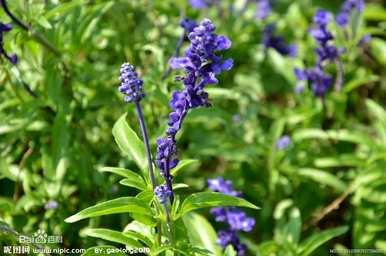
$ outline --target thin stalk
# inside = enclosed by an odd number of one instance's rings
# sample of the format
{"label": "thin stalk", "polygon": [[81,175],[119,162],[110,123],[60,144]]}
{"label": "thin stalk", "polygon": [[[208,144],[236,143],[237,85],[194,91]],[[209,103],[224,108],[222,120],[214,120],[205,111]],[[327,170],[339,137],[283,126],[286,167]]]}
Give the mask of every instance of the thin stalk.
{"label": "thin stalk", "polygon": [[337,75],[335,83],[335,91],[341,91],[343,83],[343,74],[344,72],[342,62],[340,60],[336,60],[335,62],[337,70]]}
{"label": "thin stalk", "polygon": [[170,173],[169,164],[169,160],[167,157],[165,165],[165,178],[166,184],[169,190],[170,192],[171,190],[170,200],[172,206],[174,199],[174,194],[172,184],[172,177]]}
{"label": "thin stalk", "polygon": [[169,240],[172,245],[174,244],[174,234],[173,225],[171,220],[170,213],[168,206],[165,203],[164,205],[166,216],[166,222]]}
{"label": "thin stalk", "polygon": [[57,56],[61,56],[61,54],[59,50],[48,41],[45,37],[35,30],[30,26],[26,24],[15,16],[9,9],[7,4],[5,0],[0,0],[0,3],[4,11],[10,18],[10,19],[20,27],[25,30],[31,33],[32,37],[34,37],[37,41],[48,49],[52,52]]}
{"label": "thin stalk", "polygon": [[150,178],[152,184],[153,190],[154,190],[156,186],[157,186],[153,168],[153,165],[151,152],[149,142],[147,131],[145,124],[141,106],[138,100],[135,103],[138,119],[140,126],[144,142],[145,146],[145,150],[147,157],[148,161],[148,165]]}
{"label": "thin stalk", "polygon": [[[186,35],[185,30],[179,39],[179,41],[177,43],[175,52],[173,56],[171,57],[178,57],[180,54],[180,50],[182,46]],[[165,80],[169,75],[171,73],[171,69],[169,65],[166,71],[164,73],[161,78],[161,80]]]}

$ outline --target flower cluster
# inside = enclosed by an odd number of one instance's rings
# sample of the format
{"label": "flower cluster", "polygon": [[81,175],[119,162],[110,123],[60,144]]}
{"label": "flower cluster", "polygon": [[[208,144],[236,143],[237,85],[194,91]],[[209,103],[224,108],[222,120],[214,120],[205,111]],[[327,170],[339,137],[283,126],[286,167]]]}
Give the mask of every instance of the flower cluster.
{"label": "flower cluster", "polygon": [[331,15],[326,11],[322,10],[318,10],[313,18],[314,23],[315,27],[310,30],[310,34],[312,35],[317,42],[319,46],[315,50],[317,54],[318,58],[315,67],[310,69],[306,70],[295,69],[295,73],[297,80],[302,81],[307,80],[311,82],[311,88],[315,96],[320,97],[324,97],[331,85],[333,80],[330,75],[325,73],[324,70],[323,65],[326,60],[331,62],[336,61],[344,50],[343,49],[339,49],[330,42],[334,39],[334,36],[328,31],[327,26],[330,21]]}
{"label": "flower cluster", "polygon": [[338,25],[342,27],[346,27],[348,24],[351,12],[355,9],[360,13],[363,12],[365,4],[363,0],[346,0],[343,4],[339,13],[336,18],[336,21]]}
{"label": "flower cluster", "polygon": [[170,65],[172,69],[184,69],[185,73],[185,77],[177,77],[177,80],[183,81],[184,89],[174,91],[169,104],[172,110],[169,115],[168,128],[166,132],[166,136],[157,140],[157,157],[156,155],[157,164],[161,171],[161,175],[164,177],[170,191],[172,191],[171,183],[172,177],[169,170],[173,168],[178,164],[176,145],[176,135],[181,128],[183,120],[190,109],[210,106],[208,93],[203,90],[207,84],[213,84],[217,83],[216,75],[220,74],[224,70],[228,70],[232,67],[233,63],[232,59],[223,60],[222,57],[216,55],[216,52],[228,49],[231,45],[231,41],[224,36],[219,36],[214,33],[215,27],[210,20],[205,19],[188,34],[188,38],[191,43],[185,52],[185,57],[175,57],[170,60]]}
{"label": "flower cluster", "polygon": [[171,192],[172,193],[167,186],[163,184],[164,185],[160,185],[155,188],[154,191],[155,196],[159,199],[160,203],[164,205],[167,203],[167,199],[171,196]]}
{"label": "flower cluster", "polygon": [[8,32],[8,31],[12,30],[12,25],[3,23],[0,20],[0,57],[3,56],[13,64],[16,64],[17,62],[17,56],[14,54],[9,55],[4,48],[4,42],[3,37],[4,39],[4,33]]}
{"label": "flower cluster", "polygon": [[274,24],[270,24],[265,27],[263,34],[263,43],[266,49],[267,48],[272,48],[279,52],[279,53],[283,55],[287,55],[291,57],[296,57],[297,53],[297,46],[295,45],[287,45],[285,42],[283,37],[274,35],[275,29],[276,29]]}
{"label": "flower cluster", "polygon": [[144,97],[144,93],[142,91],[143,80],[139,79],[138,76],[137,72],[135,72],[135,67],[127,63],[125,63],[121,65],[119,81],[120,79],[121,83],[121,84],[118,89],[121,93],[126,94],[125,99],[126,102],[138,102]]}
{"label": "flower cluster", "polygon": [[330,20],[330,14],[326,11],[322,10],[318,10],[313,19],[314,23],[315,23],[316,27],[310,30],[311,35],[312,35],[319,45],[319,47],[315,49],[318,56],[318,65],[321,66],[323,61],[327,60],[332,61],[336,60],[339,56],[342,50],[338,50],[335,46],[330,43],[335,37],[328,31],[327,26]]}
{"label": "flower cluster", "polygon": [[[228,224],[230,228],[219,231],[217,235],[218,235],[217,243],[223,248],[227,247],[228,245],[232,245],[240,256],[246,255],[246,245],[241,243],[237,233],[238,231],[251,232],[255,224],[255,220],[253,218],[247,217],[246,213],[239,209],[235,207],[217,207],[210,210],[215,217],[216,222],[224,222]],[[234,196],[241,196],[241,193],[233,189],[232,182],[229,180],[225,180],[222,178],[218,178],[214,179],[208,179],[208,186],[210,190]]]}

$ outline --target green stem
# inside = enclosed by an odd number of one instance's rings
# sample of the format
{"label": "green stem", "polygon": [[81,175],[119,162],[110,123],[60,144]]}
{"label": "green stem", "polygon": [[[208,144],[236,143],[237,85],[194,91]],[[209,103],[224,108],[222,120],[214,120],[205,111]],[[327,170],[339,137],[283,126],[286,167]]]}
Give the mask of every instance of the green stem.
{"label": "green stem", "polygon": [[166,220],[167,232],[170,244],[173,245],[174,245],[174,235],[173,224],[171,220],[170,213],[170,212],[166,204],[164,205],[166,216]]}

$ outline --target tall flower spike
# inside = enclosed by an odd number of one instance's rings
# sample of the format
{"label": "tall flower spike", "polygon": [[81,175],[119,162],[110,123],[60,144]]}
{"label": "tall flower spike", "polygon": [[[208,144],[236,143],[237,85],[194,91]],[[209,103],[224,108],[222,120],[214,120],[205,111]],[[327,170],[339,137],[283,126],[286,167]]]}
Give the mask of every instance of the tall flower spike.
{"label": "tall flower spike", "polygon": [[342,5],[341,9],[339,13],[336,18],[336,21],[338,25],[342,27],[346,27],[348,24],[351,12],[356,9],[359,13],[363,12],[365,4],[363,0],[346,0]]}
{"label": "tall flower spike", "polygon": [[119,79],[121,82],[121,86],[119,86],[119,91],[124,94],[126,94],[125,99],[126,102],[138,102],[144,97],[144,93],[142,91],[143,80],[139,79],[138,76],[137,72],[135,72],[134,66],[131,65],[127,63],[125,63],[121,66]]}
{"label": "tall flower spike", "polygon": [[[308,80],[311,84],[311,89],[316,97],[324,97],[328,90],[331,86],[333,81],[332,77],[324,71],[325,61],[339,64],[338,74],[336,82],[336,89],[340,89],[342,82],[343,71],[341,68],[339,57],[344,51],[344,49],[339,49],[334,45],[332,43],[334,37],[327,27],[332,15],[324,10],[317,10],[317,11],[313,18],[314,24],[315,26],[309,31],[319,45],[315,50],[317,57],[316,64],[314,68],[302,70],[295,68],[294,72],[297,79],[300,81]],[[301,86],[302,82],[298,85]]]}
{"label": "tall flower spike", "polygon": [[142,90],[143,80],[138,78],[138,75],[133,66],[127,63],[123,63],[120,69],[120,73],[119,80],[122,82],[118,89],[121,93],[125,94],[125,101],[130,103],[134,103],[136,108],[138,120],[142,134],[143,139],[145,148],[145,152],[147,156],[149,172],[151,182],[154,190],[156,186],[155,174],[154,176],[152,157],[147,132],[140,102],[145,96]]}
{"label": "tall flower spike", "polygon": [[[246,245],[241,243],[237,233],[238,231],[251,232],[255,224],[255,220],[253,218],[247,217],[246,213],[239,209],[235,207],[215,207],[217,208],[212,208],[210,212],[214,215],[217,222],[224,222],[228,224],[228,229],[222,230],[217,233],[218,238],[217,242],[222,248],[226,248],[228,245],[232,245],[237,252],[237,255],[242,256],[246,255]],[[241,196],[241,193],[233,189],[232,182],[229,180],[225,180],[221,178],[209,179],[208,182],[208,188],[213,191],[222,193],[234,196]]]}
{"label": "tall flower spike", "polygon": [[[160,169],[162,175],[165,179],[168,188],[172,191],[172,187],[171,183],[173,178],[169,171],[178,164],[176,142],[176,135],[181,128],[185,117],[190,109],[210,106],[208,94],[204,89],[207,84],[213,84],[217,83],[216,75],[220,74],[222,71],[231,69],[233,63],[232,59],[223,60],[221,56],[216,55],[216,52],[223,51],[231,47],[231,41],[224,36],[214,34],[216,28],[210,20],[204,19],[198,26],[194,26],[188,36],[191,45],[186,49],[184,57],[174,57],[169,62],[172,69],[183,69],[186,74],[182,77],[175,77],[184,84],[184,90],[175,90],[169,103],[172,111],[169,115],[168,128],[166,132],[166,136],[157,140],[157,164]],[[173,192],[170,198],[173,202]]]}
{"label": "tall flower spike", "polygon": [[0,57],[3,56],[14,65],[17,63],[17,58],[16,54],[8,54],[4,48],[4,34],[9,31],[12,30],[12,25],[3,23],[0,20]]}

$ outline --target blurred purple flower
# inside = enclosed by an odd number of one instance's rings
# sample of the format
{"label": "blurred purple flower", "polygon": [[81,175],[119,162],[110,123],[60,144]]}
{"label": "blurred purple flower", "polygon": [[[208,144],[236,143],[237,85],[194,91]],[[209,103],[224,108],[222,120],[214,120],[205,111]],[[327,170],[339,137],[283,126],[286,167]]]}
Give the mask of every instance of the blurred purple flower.
{"label": "blurred purple flower", "polygon": [[363,37],[359,40],[358,45],[362,47],[371,40],[371,35],[363,35],[365,36],[361,36]]}
{"label": "blurred purple flower", "polygon": [[362,0],[346,0],[342,5],[341,9],[337,16],[336,17],[336,21],[339,26],[344,27],[348,25],[349,20],[351,12],[355,9],[360,13],[363,12],[365,5],[364,1]]}
{"label": "blurred purple flower", "polygon": [[49,200],[45,205],[44,207],[46,210],[51,209],[57,209],[58,207],[59,206],[57,201],[53,200]]}
{"label": "blurred purple flower", "polygon": [[208,8],[208,6],[211,2],[211,0],[189,0],[189,2],[192,7],[192,8],[199,9],[203,9]]}
{"label": "blurred purple flower", "polygon": [[[235,207],[215,207],[217,208],[212,208],[210,212],[214,215],[217,222],[224,222],[228,224],[229,228],[218,232],[218,236],[217,243],[223,248],[227,247],[228,245],[232,245],[235,249],[239,255],[246,255],[246,245],[242,244],[238,236],[237,231],[241,231],[248,232],[252,231],[255,224],[255,220],[253,218],[247,217],[246,213],[239,209]],[[208,188],[213,191],[222,193],[234,196],[241,196],[241,193],[234,190],[232,184],[231,180],[225,180],[221,178],[208,179]]]}
{"label": "blurred purple flower", "polygon": [[241,121],[241,116],[237,114],[234,114],[232,117],[232,121],[235,123],[237,123]]}
{"label": "blurred purple flower", "polygon": [[287,135],[285,135],[278,139],[278,141],[276,143],[276,148],[280,150],[281,150],[285,149],[290,145],[291,141],[290,137]]}
{"label": "blurred purple flower", "polygon": [[297,53],[297,46],[295,45],[287,45],[283,37],[274,35],[274,33],[276,29],[274,24],[270,24],[265,27],[265,28],[263,32],[263,43],[266,49],[267,48],[272,48],[279,52],[280,54],[285,55],[292,57],[296,57]]}
{"label": "blurred purple flower", "polygon": [[257,0],[257,4],[256,8],[255,17],[262,20],[266,19],[268,17],[272,10],[271,4],[270,4],[269,0]]}

